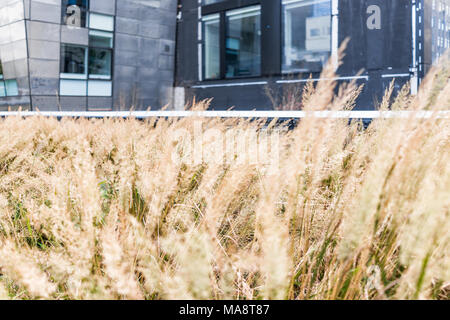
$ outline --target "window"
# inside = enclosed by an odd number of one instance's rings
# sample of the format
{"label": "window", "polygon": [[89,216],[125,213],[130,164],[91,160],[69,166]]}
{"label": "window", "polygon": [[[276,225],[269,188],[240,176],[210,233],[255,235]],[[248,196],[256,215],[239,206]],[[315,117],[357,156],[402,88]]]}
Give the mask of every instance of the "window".
{"label": "window", "polygon": [[248,76],[255,76],[260,75],[261,67],[261,34],[260,11],[260,6],[255,6],[251,7],[229,11],[226,14],[226,76],[228,78]]}
{"label": "window", "polygon": [[111,79],[112,52],[113,42],[112,35],[111,33],[96,31],[90,31],[89,40],[90,45],[89,50],[89,78],[104,79]]}
{"label": "window", "polygon": [[1,79],[0,82],[0,97],[5,97],[6,95],[6,90],[4,82]]}
{"label": "window", "polygon": [[331,54],[331,0],[283,0],[282,4],[284,36],[283,37],[283,56],[282,71],[285,73],[300,72],[320,72]]}
{"label": "window", "polygon": [[88,25],[89,29],[89,47],[67,44],[61,44],[61,56],[60,95],[65,96],[112,96],[112,76],[113,42],[114,18],[110,16],[93,13],[89,13]]}
{"label": "window", "polygon": [[208,80],[244,77],[251,77],[261,75],[261,5],[256,5],[203,16],[202,19],[202,49],[202,78]]}
{"label": "window", "polygon": [[14,79],[10,80],[5,80],[5,84],[6,94],[8,96],[17,96],[19,95],[17,81]]}
{"label": "window", "polygon": [[94,29],[108,31],[113,31],[114,29],[114,18],[111,16],[100,14],[94,13],[90,13],[89,16],[89,27],[90,29]]}
{"label": "window", "polygon": [[86,53],[87,49],[85,47],[63,44],[61,46],[61,61],[60,59],[62,77],[67,78],[71,78],[86,79],[87,73],[87,67],[86,69],[87,61],[87,57]]}
{"label": "window", "polygon": [[220,78],[220,14],[216,14],[212,15],[203,17],[204,48],[203,54],[204,54],[203,74],[205,79],[216,79]]}
{"label": "window", "polygon": [[86,27],[87,14],[88,8],[88,0],[62,0],[62,23],[69,26],[76,27]]}
{"label": "window", "polygon": [[1,60],[0,62],[0,97],[11,96],[15,96],[19,95],[17,81],[14,79],[4,80],[2,65]]}
{"label": "window", "polygon": [[[89,41],[90,45],[89,50],[89,69],[88,94],[90,96],[112,96],[112,85],[111,81],[112,75],[112,59],[113,37],[112,33],[108,32],[96,31],[91,30],[89,36]],[[109,80],[107,81],[101,81],[103,80]]]}

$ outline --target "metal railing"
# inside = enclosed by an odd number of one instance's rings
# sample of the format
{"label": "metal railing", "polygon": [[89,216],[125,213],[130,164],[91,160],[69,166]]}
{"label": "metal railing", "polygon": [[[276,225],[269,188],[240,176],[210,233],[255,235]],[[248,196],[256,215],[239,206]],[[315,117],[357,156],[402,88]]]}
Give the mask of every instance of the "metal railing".
{"label": "metal railing", "polygon": [[443,119],[450,119],[450,110],[448,111],[313,111],[309,112],[305,111],[105,111],[97,112],[93,111],[79,112],[28,111],[10,111],[0,112],[0,117],[11,117],[15,116],[24,117],[32,117],[36,116],[66,118],[134,118],[138,119],[155,118],[181,118],[190,117],[213,118],[241,118],[254,119],[258,118],[277,119],[327,118],[340,119],[360,119],[365,120],[385,118],[400,118],[404,119],[415,118],[420,118],[425,119],[433,117]]}

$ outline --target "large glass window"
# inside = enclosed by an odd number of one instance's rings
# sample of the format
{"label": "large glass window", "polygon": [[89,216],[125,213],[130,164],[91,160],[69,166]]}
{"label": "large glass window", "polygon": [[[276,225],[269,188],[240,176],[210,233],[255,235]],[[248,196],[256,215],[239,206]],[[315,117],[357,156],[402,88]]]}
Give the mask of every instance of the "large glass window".
{"label": "large glass window", "polygon": [[88,8],[88,0],[62,0],[62,16],[63,24],[74,27],[86,27],[86,20]]}
{"label": "large glass window", "polygon": [[220,14],[215,14],[213,15],[203,17],[204,48],[203,52],[204,56],[203,73],[205,79],[220,79]]}
{"label": "large glass window", "polygon": [[112,53],[113,41],[111,33],[96,31],[91,31],[89,43],[90,43],[89,52],[89,78],[102,79],[111,79]]}
{"label": "large glass window", "polygon": [[5,84],[6,94],[8,96],[15,96],[19,95],[18,89],[18,85],[16,80],[14,79],[10,79],[12,80],[5,80]]}
{"label": "large glass window", "polygon": [[5,97],[6,95],[6,90],[4,82],[1,79],[0,82],[0,97]]}
{"label": "large glass window", "polygon": [[0,59],[0,97],[11,96],[15,96],[19,95],[18,86],[17,81],[14,79],[4,80],[2,65],[2,64]]}
{"label": "large glass window", "polygon": [[61,59],[60,63],[62,76],[66,78],[80,78],[85,79],[87,74],[87,67],[86,69],[87,61],[87,57],[86,53],[88,48],[83,47],[65,44],[61,44]]}
{"label": "large glass window", "polygon": [[113,45],[114,17],[90,12],[88,25],[89,29],[89,46],[81,46],[69,44],[61,44],[61,66],[60,95],[69,96],[112,96],[112,73]]}
{"label": "large glass window", "polygon": [[111,96],[112,60],[112,34],[99,31],[90,31],[90,44],[89,48],[64,44],[62,45],[61,54],[61,70],[60,95],[79,96]]}
{"label": "large glass window", "polygon": [[203,79],[217,79],[258,76],[261,74],[261,6],[257,5],[243,8],[225,11],[219,13],[203,16],[202,20],[203,32],[202,69]]}
{"label": "large glass window", "polygon": [[331,0],[283,0],[283,23],[284,27],[283,48],[283,58],[282,71],[285,73],[302,72],[320,72],[331,53]]}
{"label": "large glass window", "polygon": [[261,11],[261,6],[253,6],[251,7],[228,11],[226,14],[226,53],[225,57],[226,73],[226,78],[252,76],[260,75],[261,71],[261,21],[260,17]]}

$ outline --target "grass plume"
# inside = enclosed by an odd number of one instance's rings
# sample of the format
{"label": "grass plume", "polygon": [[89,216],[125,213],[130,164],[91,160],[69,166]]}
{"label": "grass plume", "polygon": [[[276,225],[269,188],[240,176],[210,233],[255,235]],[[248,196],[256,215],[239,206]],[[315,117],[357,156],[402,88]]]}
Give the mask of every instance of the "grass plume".
{"label": "grass plume", "polygon": [[[410,119],[377,119],[364,131],[358,122],[349,124],[345,120],[304,118],[293,131],[255,121],[191,119],[138,121],[134,119],[118,120],[57,119],[8,117],[0,122],[0,299],[378,299],[449,299],[450,275],[450,124],[448,119],[420,119],[412,115]],[[394,100],[388,91],[381,109],[410,110],[450,110],[448,70],[442,67],[431,72],[418,96],[410,97],[404,89]],[[306,110],[346,110],[354,106],[355,96],[362,90],[352,83],[335,91],[336,82],[329,80],[305,90],[303,99]],[[193,109],[202,110],[208,107],[208,101],[196,103]],[[328,68],[324,74],[330,79],[334,76]],[[244,152],[235,152],[238,145]]]}

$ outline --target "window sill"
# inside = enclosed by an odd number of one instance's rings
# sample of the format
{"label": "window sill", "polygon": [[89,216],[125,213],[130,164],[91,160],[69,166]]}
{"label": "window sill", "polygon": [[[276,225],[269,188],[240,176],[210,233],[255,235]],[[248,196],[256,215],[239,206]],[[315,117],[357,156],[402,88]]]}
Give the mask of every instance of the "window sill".
{"label": "window sill", "polygon": [[61,73],[60,76],[61,79],[65,79],[80,80],[87,80],[87,75],[81,74],[75,74]]}

